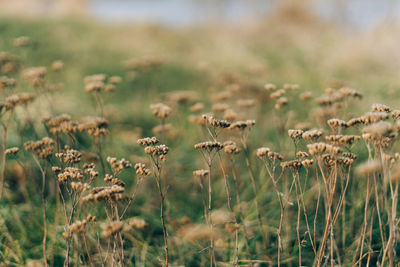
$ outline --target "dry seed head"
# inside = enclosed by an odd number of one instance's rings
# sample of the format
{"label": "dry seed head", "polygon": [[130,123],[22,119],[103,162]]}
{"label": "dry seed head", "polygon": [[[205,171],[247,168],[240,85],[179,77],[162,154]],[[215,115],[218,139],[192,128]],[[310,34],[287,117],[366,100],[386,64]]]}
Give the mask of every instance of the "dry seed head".
{"label": "dry seed head", "polygon": [[215,119],[215,118],[211,116],[204,115],[202,116],[206,116],[208,124],[212,126],[212,127],[219,128],[228,128],[231,124],[231,123],[225,120],[221,120]]}
{"label": "dry seed head", "polygon": [[284,84],[283,87],[285,90],[289,90],[296,91],[299,89],[299,85],[297,84]]}
{"label": "dry seed head", "polygon": [[109,83],[114,84],[120,84],[122,82],[122,78],[119,76],[111,76],[108,80]]}
{"label": "dry seed head", "polygon": [[64,65],[64,64],[61,60],[57,60],[53,62],[51,66],[51,68],[55,71],[61,71],[63,69]]}
{"label": "dry seed head", "polygon": [[392,111],[390,107],[386,105],[382,104],[373,104],[371,110],[371,112],[383,112],[390,113]]}
{"label": "dry seed head", "polygon": [[339,127],[343,127],[345,128],[347,127],[347,123],[346,121],[335,118],[328,120],[327,122],[329,126],[333,129],[335,129]]}
{"label": "dry seed head", "polygon": [[223,149],[223,144],[219,143],[221,142],[205,141],[207,142],[202,142],[195,145],[194,146],[195,149],[201,150],[205,150],[210,152],[214,150],[217,151]]}
{"label": "dry seed head", "polygon": [[93,74],[95,75],[86,76],[84,79],[85,84],[87,84],[95,82],[102,82],[104,83],[107,77],[105,74]]}
{"label": "dry seed head", "polygon": [[313,164],[314,160],[312,159],[306,159],[302,161],[301,162],[302,166],[307,167],[311,166]]}
{"label": "dry seed head", "polygon": [[255,125],[255,120],[247,120],[245,121],[237,121],[231,124],[229,128],[230,129],[236,129],[243,130],[247,128],[249,128]]}
{"label": "dry seed head", "polygon": [[230,155],[234,155],[240,153],[240,149],[238,148],[236,143],[232,141],[226,141],[225,143],[224,141],[224,145],[223,143],[225,153],[229,154]]}
{"label": "dry seed head", "polygon": [[4,155],[15,155],[19,152],[19,148],[17,147],[11,147],[13,148],[6,149],[4,153],[6,154]]}
{"label": "dry seed head", "polygon": [[279,110],[280,109],[288,104],[288,98],[284,97],[281,97],[276,100],[275,109]]}
{"label": "dry seed head", "polygon": [[366,127],[362,130],[363,134],[369,134],[373,139],[377,139],[383,137],[389,137],[393,131],[393,125],[387,122],[380,121],[382,122],[375,123],[370,125]]}
{"label": "dry seed head", "polygon": [[118,160],[114,157],[107,157],[107,161],[110,165],[114,172],[118,173],[125,169],[133,167],[132,166],[132,164],[130,162],[123,158],[120,160]]}
{"label": "dry seed head", "polygon": [[26,36],[22,36],[15,38],[13,41],[13,45],[16,47],[25,47],[31,45],[32,41],[30,37]]}
{"label": "dry seed head", "polygon": [[166,145],[162,144],[163,145],[151,146],[146,146],[144,150],[146,154],[156,156],[164,156],[168,153],[169,149]]}
{"label": "dry seed head", "polygon": [[55,142],[50,138],[46,137],[45,137],[38,141],[29,141],[24,143],[25,149],[26,150],[31,152],[37,155],[41,158],[43,159],[47,159],[52,155],[54,148],[53,146]]}
{"label": "dry seed head", "polygon": [[151,104],[150,107],[152,109],[153,115],[161,119],[164,119],[170,115],[171,111],[172,111],[170,107],[162,103],[159,103],[155,104]]}
{"label": "dry seed head", "polygon": [[315,129],[306,131],[302,134],[302,136],[303,139],[308,139],[317,140],[318,138],[322,136],[323,132],[319,130]]}
{"label": "dry seed head", "polygon": [[268,147],[262,147],[258,149],[257,150],[256,155],[261,159],[266,159],[268,158],[272,160],[283,160],[283,158],[279,153],[271,151]]}
{"label": "dry seed head", "polygon": [[186,226],[179,230],[179,235],[185,240],[190,242],[203,241],[207,241],[211,239],[212,238],[216,239],[215,238],[217,234],[216,230],[211,230],[210,226],[204,225],[199,224],[197,225],[190,225]]}
{"label": "dry seed head", "polygon": [[370,125],[368,124],[376,123],[389,118],[389,114],[385,112],[369,112],[364,115],[365,116],[360,117],[360,121],[361,120],[363,124]]}
{"label": "dry seed head", "polygon": [[282,89],[280,89],[270,94],[270,98],[275,99],[277,99],[281,97],[285,94],[286,94],[286,90]]}
{"label": "dry seed head", "polygon": [[391,114],[392,118],[396,119],[400,118],[400,110],[393,110]]}
{"label": "dry seed head", "polygon": [[147,225],[146,221],[145,220],[138,217],[136,217],[132,218],[129,222],[129,226],[130,226],[137,229],[142,229],[146,227]]}
{"label": "dry seed head", "polygon": [[375,173],[381,170],[381,162],[378,160],[370,160],[358,166],[356,170],[357,171],[359,175],[366,175]]}
{"label": "dry seed head", "polygon": [[59,182],[65,182],[69,179],[71,179],[82,180],[84,176],[83,175],[81,170],[77,168],[71,167],[66,167],[64,170],[64,172],[58,174],[57,177]]}
{"label": "dry seed head", "polygon": [[138,139],[137,143],[140,145],[144,146],[148,146],[157,144],[160,141],[155,137],[145,137],[147,138]]}
{"label": "dry seed head", "polygon": [[308,92],[305,92],[301,94],[300,95],[300,99],[304,101],[310,100],[313,96],[311,92],[310,91],[306,91]]}
{"label": "dry seed head", "polygon": [[210,171],[206,170],[200,169],[202,170],[197,170],[193,171],[193,175],[197,177],[205,177],[210,173],[208,172]]}
{"label": "dry seed head", "polygon": [[90,189],[90,185],[86,183],[76,182],[71,182],[71,187],[73,190],[80,191],[86,191]]}
{"label": "dry seed head", "polygon": [[225,210],[223,210],[219,209],[221,210],[216,210],[212,211],[211,215],[211,219],[213,223],[213,224],[220,225],[229,223],[233,221],[233,215],[232,213]]}
{"label": "dry seed head", "polygon": [[345,96],[347,96],[360,99],[362,98],[362,94],[355,90],[355,89],[347,87],[344,87],[339,89],[339,92]]}
{"label": "dry seed head", "polygon": [[229,224],[225,224],[225,231],[229,233],[233,233],[240,229],[240,225],[236,223],[227,223]]}
{"label": "dry seed head", "polygon": [[86,84],[85,87],[86,92],[90,92],[88,93],[95,92],[100,92],[103,88],[104,90],[105,84],[102,82],[97,81],[95,82],[91,82]]}
{"label": "dry seed head", "polygon": [[292,160],[290,161],[286,161],[281,163],[281,167],[284,169],[289,168],[293,169],[297,169],[297,170],[301,168],[302,166],[302,161],[300,160]]}
{"label": "dry seed head", "polygon": [[204,108],[204,104],[202,103],[196,103],[190,107],[190,111],[193,112],[199,112],[203,110]]}
{"label": "dry seed head", "polygon": [[140,175],[147,176],[151,174],[151,171],[147,168],[146,167],[144,163],[136,163],[134,167],[136,171],[136,174]]}
{"label": "dry seed head", "polygon": [[303,151],[300,151],[296,153],[296,157],[301,158],[305,158],[309,157],[309,154],[308,153]]}
{"label": "dry seed head", "polygon": [[123,223],[119,221],[113,221],[111,222],[106,224],[102,224],[101,227],[103,231],[100,235],[104,238],[109,238],[114,235],[121,232],[123,229]]}
{"label": "dry seed head", "polygon": [[268,83],[264,85],[264,88],[269,92],[276,90],[276,86],[275,85],[271,83]]}
{"label": "dry seed head", "polygon": [[289,129],[288,132],[289,137],[293,139],[294,140],[302,136],[303,132],[302,130],[294,129]]}

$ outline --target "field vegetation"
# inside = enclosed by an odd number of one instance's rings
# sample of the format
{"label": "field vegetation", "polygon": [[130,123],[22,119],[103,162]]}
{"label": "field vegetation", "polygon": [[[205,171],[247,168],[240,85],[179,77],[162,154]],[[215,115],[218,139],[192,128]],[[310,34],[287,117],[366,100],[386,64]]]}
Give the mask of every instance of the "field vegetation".
{"label": "field vegetation", "polygon": [[85,19],[29,19],[0,17],[0,141],[0,266],[387,266],[399,264],[398,203],[400,175],[398,134],[400,130],[398,63],[398,28],[390,24],[353,34],[323,21],[301,6],[283,6],[264,21],[243,26],[210,25],[179,29],[170,29],[154,25],[107,25]]}

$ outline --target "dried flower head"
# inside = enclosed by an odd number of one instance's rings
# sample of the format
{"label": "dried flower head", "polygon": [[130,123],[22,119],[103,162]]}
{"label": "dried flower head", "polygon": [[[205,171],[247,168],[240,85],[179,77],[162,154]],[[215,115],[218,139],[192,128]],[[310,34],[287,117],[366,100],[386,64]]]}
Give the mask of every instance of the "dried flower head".
{"label": "dried flower head", "polygon": [[155,104],[151,104],[150,107],[152,109],[153,115],[161,119],[164,119],[170,115],[171,111],[172,111],[170,107],[162,103],[159,103]]}

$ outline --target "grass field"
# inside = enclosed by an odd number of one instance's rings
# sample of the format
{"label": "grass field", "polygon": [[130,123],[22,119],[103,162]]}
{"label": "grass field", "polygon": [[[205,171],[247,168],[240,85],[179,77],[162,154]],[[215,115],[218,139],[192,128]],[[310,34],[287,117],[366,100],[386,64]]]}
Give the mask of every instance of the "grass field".
{"label": "grass field", "polygon": [[398,27],[387,25],[356,33],[344,30],[322,21],[305,10],[285,8],[261,22],[242,26],[210,25],[180,29],[172,29],[154,25],[108,25],[86,19],[29,19],[0,17],[1,145],[0,192],[0,266],[328,266],[396,266],[399,262],[397,202],[399,178],[397,134],[399,130],[397,103],[399,98],[398,61]]}

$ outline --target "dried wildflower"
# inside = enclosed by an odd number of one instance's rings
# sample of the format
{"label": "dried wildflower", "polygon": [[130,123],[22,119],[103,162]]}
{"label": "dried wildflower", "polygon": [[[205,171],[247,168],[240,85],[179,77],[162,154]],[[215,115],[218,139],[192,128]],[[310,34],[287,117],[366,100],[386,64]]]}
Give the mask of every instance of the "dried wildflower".
{"label": "dried wildflower", "polygon": [[0,90],[2,90],[6,88],[12,89],[11,88],[15,87],[16,83],[16,80],[11,78],[5,77],[7,76],[4,76],[0,77]]}
{"label": "dried wildflower", "polygon": [[4,153],[6,154],[4,155],[15,155],[19,152],[19,148],[17,147],[11,147],[13,148],[6,149]]}
{"label": "dried wildflower", "polygon": [[178,234],[182,237],[182,239],[190,242],[203,241],[207,241],[215,238],[217,234],[216,230],[214,228],[212,231],[210,227],[206,225],[202,225],[198,224],[199,225],[193,225],[185,226],[184,228],[180,229]]}
{"label": "dried wildflower", "polygon": [[257,150],[256,154],[260,159],[264,159],[268,158],[272,160],[283,160],[283,158],[279,153],[271,151],[270,148],[266,147],[262,147],[258,149]]}
{"label": "dried wildflower", "polygon": [[139,145],[146,146],[154,145],[158,143],[160,141],[155,137],[147,137],[145,138],[139,139],[137,142]]}
{"label": "dried wildflower", "polygon": [[219,120],[214,118],[214,117],[206,115],[203,115],[203,118],[207,120],[208,124],[215,128],[226,128],[230,127],[231,123],[225,120]]}
{"label": "dried wildflower", "polygon": [[59,182],[65,182],[70,179],[82,180],[84,176],[83,175],[82,171],[80,169],[72,167],[66,167],[64,170],[64,172],[58,174],[57,177]]}
{"label": "dried wildflower", "polygon": [[281,97],[285,94],[286,94],[286,91],[284,89],[280,89],[280,90],[274,92],[270,94],[270,97],[273,99],[277,99]]}
{"label": "dried wildflower", "polygon": [[90,189],[90,185],[87,183],[75,182],[71,182],[71,188],[77,191],[86,191]]}
{"label": "dried wildflower", "polygon": [[360,175],[366,175],[375,173],[381,170],[381,165],[380,161],[376,160],[370,160],[362,164],[357,167],[357,173]]}
{"label": "dried wildflower", "polygon": [[236,143],[232,141],[226,141],[225,143],[224,141],[224,145],[223,143],[225,153],[229,154],[230,155],[234,155],[240,153],[240,149],[238,148]]}
{"label": "dried wildflower", "polygon": [[117,160],[117,158],[113,157],[107,157],[107,161],[110,165],[114,172],[114,173],[118,173],[125,169],[133,167],[132,166],[132,164],[130,162],[123,158],[121,160]]}
{"label": "dried wildflower", "polygon": [[104,83],[107,77],[105,74],[93,74],[95,75],[86,76],[84,79],[85,84],[100,82]]}
{"label": "dried wildflower", "polygon": [[226,224],[232,222],[233,220],[233,215],[232,213],[225,210],[223,210],[219,209],[221,210],[216,210],[212,211],[211,216],[211,217],[213,224],[220,225]]}
{"label": "dried wildflower", "polygon": [[104,238],[109,238],[114,235],[121,232],[123,229],[123,223],[119,221],[113,221],[107,224],[102,224],[101,227],[103,231],[100,235]]}
{"label": "dried wildflower", "polygon": [[384,112],[389,113],[391,112],[391,108],[383,104],[373,104],[371,110],[371,112]]}
{"label": "dried wildflower", "polygon": [[247,128],[249,128],[255,125],[255,120],[247,120],[245,121],[237,121],[231,124],[229,128],[230,129],[236,129],[243,130]]}
{"label": "dried wildflower", "polygon": [[120,84],[122,82],[122,78],[119,76],[111,76],[108,80],[109,83],[114,84]]}
{"label": "dried wildflower", "polygon": [[276,90],[276,86],[275,85],[271,83],[268,83],[264,85],[264,87],[267,91],[271,92],[269,91],[273,91]]}
{"label": "dried wildflower", "polygon": [[312,165],[314,161],[311,159],[306,159],[302,161],[301,162],[302,166],[307,167],[308,167]]}
{"label": "dried wildflower", "polygon": [[310,130],[303,132],[302,137],[304,139],[311,139],[315,141],[322,136],[323,132],[319,130],[315,129],[311,130]]}
{"label": "dried wildflower", "polygon": [[205,150],[210,152],[214,150],[217,151],[223,149],[223,144],[219,143],[221,142],[216,142],[208,141],[206,142],[199,143],[195,145],[194,144],[194,148],[200,150]]}
{"label": "dried wildflower", "polygon": [[296,91],[299,89],[299,85],[295,84],[284,84],[283,87],[285,90],[289,90]]}
{"label": "dried wildflower", "polygon": [[300,99],[304,101],[310,100],[313,96],[311,92],[310,91],[306,91],[308,92],[305,92],[301,94],[300,95]]}
{"label": "dried wildflower", "polygon": [[400,118],[400,110],[393,110],[391,114],[391,116],[395,119],[396,119]]}
{"label": "dried wildflower", "polygon": [[142,229],[146,227],[147,225],[146,221],[145,220],[138,217],[136,217],[132,218],[129,222],[129,226],[133,227],[137,229]]}
{"label": "dried wildflower", "polygon": [[281,167],[284,169],[289,168],[298,170],[299,169],[302,167],[302,161],[298,160],[292,160],[290,161],[286,161],[281,163]]}
{"label": "dried wildflower", "polygon": [[103,82],[90,82],[85,85],[85,88],[86,92],[90,92],[88,93],[95,92],[99,92],[104,89],[105,85]]}
{"label": "dried wildflower", "polygon": [[152,109],[153,115],[161,119],[164,119],[169,116],[171,112],[171,108],[164,104],[160,103],[156,104],[151,104],[150,107]]}
{"label": "dried wildflower", "polygon": [[190,111],[193,112],[199,112],[203,110],[204,108],[204,104],[202,103],[196,103],[190,107]]}
{"label": "dried wildflower", "polygon": [[166,145],[162,144],[163,145],[152,146],[148,146],[144,148],[145,153],[150,155],[157,156],[164,156],[168,153],[169,149]]}
{"label": "dried wildflower", "polygon": [[64,65],[64,64],[61,60],[57,60],[53,62],[51,66],[54,71],[61,71],[63,69]]}
{"label": "dried wildflower", "polygon": [[136,171],[136,174],[145,176],[149,176],[151,173],[151,171],[147,168],[146,167],[144,163],[136,163],[134,167]]}
{"label": "dried wildflower", "polygon": [[13,45],[16,47],[26,47],[30,45],[31,45],[32,42],[30,37],[26,36],[22,36],[15,38],[13,41]]}
{"label": "dried wildflower", "polygon": [[314,143],[312,144],[308,144],[307,147],[311,155],[315,155],[320,154],[326,152],[334,154],[337,154],[343,151],[342,150],[340,147],[334,146],[324,143]]}
{"label": "dried wildflower", "polygon": [[296,153],[296,157],[303,158],[305,158],[309,157],[308,153],[303,151],[300,151]]}
{"label": "dried wildflower", "polygon": [[192,124],[193,123],[203,126],[206,124],[207,120],[201,115],[197,116],[191,115],[190,117],[189,115],[189,120]]}
{"label": "dried wildflower", "polygon": [[347,96],[360,99],[362,98],[362,94],[355,90],[355,89],[347,87],[344,87],[339,89],[339,92],[345,96]]}
{"label": "dried wildflower", "polygon": [[85,118],[83,122],[78,125],[77,128],[80,132],[84,132],[87,131],[87,132],[90,136],[99,137],[105,136],[109,133],[107,129],[108,125],[108,121],[106,119],[98,117],[87,117],[89,118]]}
{"label": "dried wildflower", "polygon": [[44,84],[44,79],[46,75],[47,71],[47,68],[45,67],[34,67],[32,68],[31,68],[24,70],[22,74],[25,79],[35,86],[39,86]]}
{"label": "dried wildflower", "polygon": [[335,118],[328,120],[327,122],[329,126],[333,129],[338,129],[336,128],[342,127],[346,128],[347,127],[347,123],[346,121]]}
{"label": "dried wildflower", "polygon": [[288,132],[289,137],[294,140],[302,136],[303,132],[302,130],[294,129],[289,129]]}
{"label": "dried wildflower", "polygon": [[209,171],[207,170],[203,170],[203,169],[201,170],[197,170],[193,171],[193,175],[199,177],[204,177],[208,175],[209,173]]}
{"label": "dried wildflower", "polygon": [[40,158],[45,159],[49,158],[52,154],[54,148],[53,146],[55,142],[50,138],[46,137],[45,137],[38,141],[29,141],[25,143],[24,144],[26,150],[31,152],[39,156]]}
{"label": "dried wildflower", "polygon": [[391,136],[392,133],[394,129],[393,130],[393,125],[387,122],[381,122],[375,123],[364,128],[362,132],[364,133],[362,134],[369,134],[372,138],[377,139],[383,137],[387,137]]}
{"label": "dried wildflower", "polygon": [[279,110],[280,109],[288,104],[288,98],[284,97],[281,97],[276,100],[275,109]]}

